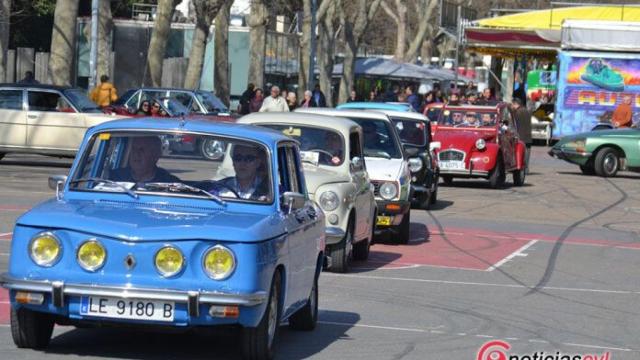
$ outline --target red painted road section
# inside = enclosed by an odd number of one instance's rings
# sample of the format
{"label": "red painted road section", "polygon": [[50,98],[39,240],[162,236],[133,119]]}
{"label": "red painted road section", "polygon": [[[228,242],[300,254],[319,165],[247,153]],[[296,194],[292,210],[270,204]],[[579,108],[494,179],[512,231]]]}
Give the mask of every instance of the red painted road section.
{"label": "red painted road section", "polygon": [[7,290],[0,288],[0,325],[4,325],[9,323],[9,316],[10,310],[9,299]]}
{"label": "red painted road section", "polygon": [[23,212],[28,210],[32,207],[28,206],[8,205],[0,205],[0,211],[10,211]]}

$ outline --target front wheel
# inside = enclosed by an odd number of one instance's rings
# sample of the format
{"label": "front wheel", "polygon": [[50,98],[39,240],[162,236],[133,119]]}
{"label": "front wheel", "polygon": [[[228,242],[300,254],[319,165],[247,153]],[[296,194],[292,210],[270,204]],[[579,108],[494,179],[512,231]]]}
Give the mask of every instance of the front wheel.
{"label": "front wheel", "polygon": [[524,167],[523,169],[514,171],[513,174],[513,182],[515,186],[523,186],[525,182],[526,174],[526,170]]}
{"label": "front wheel", "polygon": [[376,216],[374,216],[369,236],[368,238],[362,240],[354,245],[353,250],[353,257],[355,260],[364,261],[368,259],[370,252],[370,247],[373,240],[374,232],[375,232]]}
{"label": "front wheel", "polygon": [[310,295],[305,306],[292,315],[289,319],[289,326],[295,330],[310,331],[316,328],[318,316],[318,276],[316,274]]}
{"label": "front wheel", "polygon": [[501,158],[497,158],[496,164],[489,177],[489,181],[491,188],[496,189],[501,187],[504,185],[506,176],[505,174],[504,165]]}
{"label": "front wheel", "polygon": [[352,222],[349,222],[345,236],[340,243],[336,244],[336,248],[332,249],[331,253],[332,263],[331,270],[335,272],[344,273],[348,272],[350,268],[351,253],[353,244],[353,239]]}
{"label": "front wheel", "polygon": [[579,165],[581,172],[585,175],[595,175],[595,170],[593,166],[591,165]]}
{"label": "front wheel", "polygon": [[407,212],[404,216],[402,221],[399,227],[399,234],[398,243],[401,244],[408,244],[410,239],[410,212]]}
{"label": "front wheel", "polygon": [[612,177],[616,175],[619,169],[619,158],[618,153],[615,149],[611,148],[604,148],[597,153],[594,163],[595,167],[595,171],[598,176],[605,177]]}
{"label": "front wheel", "polygon": [[242,340],[243,358],[249,360],[268,360],[273,359],[275,353],[274,349],[275,341],[277,336],[281,311],[279,307],[281,282],[280,273],[276,272],[272,281],[268,302],[263,316],[257,327],[253,328],[248,327],[243,329]]}
{"label": "front wheel", "polygon": [[0,161],[5,155],[5,153],[0,153]]}
{"label": "front wheel", "polygon": [[441,176],[443,180],[445,185],[448,186],[452,186],[453,182],[453,176],[443,175]]}
{"label": "front wheel", "polygon": [[54,322],[50,315],[33,311],[25,308],[17,310],[12,307],[10,315],[11,330],[13,341],[18,348],[43,349],[49,344],[54,326]]}
{"label": "front wheel", "polygon": [[203,157],[208,158],[206,159],[217,161],[221,160],[224,156],[225,150],[225,144],[219,140],[211,139],[206,139],[200,143],[199,150]]}

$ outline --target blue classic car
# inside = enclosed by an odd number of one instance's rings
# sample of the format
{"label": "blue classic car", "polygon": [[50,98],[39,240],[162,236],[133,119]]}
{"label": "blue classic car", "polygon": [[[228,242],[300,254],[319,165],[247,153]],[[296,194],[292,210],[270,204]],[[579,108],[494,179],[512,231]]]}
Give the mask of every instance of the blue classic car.
{"label": "blue classic car", "polygon": [[[0,284],[10,290],[12,335],[16,346],[23,348],[45,348],[49,343],[55,323],[77,325],[137,325],[188,329],[201,326],[238,325],[242,327],[242,350],[246,359],[267,359],[272,357],[279,323],[288,319],[291,328],[313,330],[317,320],[317,281],[324,262],[325,221],[323,212],[307,195],[297,142],[280,133],[254,126],[168,119],[130,119],[108,122],[88,130],[68,177],[51,178],[50,182],[56,190],[56,197],[35,207],[17,220],[13,237],[9,271],[1,276]],[[177,134],[220,140],[233,161],[222,163],[202,157],[173,157],[161,151],[162,138]]]}

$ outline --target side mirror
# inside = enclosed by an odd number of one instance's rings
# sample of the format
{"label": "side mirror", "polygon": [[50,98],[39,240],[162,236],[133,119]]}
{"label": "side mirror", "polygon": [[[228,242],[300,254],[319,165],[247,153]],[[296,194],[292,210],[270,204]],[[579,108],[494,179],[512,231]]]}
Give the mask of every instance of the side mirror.
{"label": "side mirror", "polygon": [[358,169],[362,168],[363,164],[363,160],[361,157],[355,156],[355,157],[351,159],[350,166],[352,170],[354,169]]}
{"label": "side mirror", "polygon": [[56,197],[58,200],[61,198],[60,193],[64,185],[67,180],[67,176],[65,175],[53,175],[55,176],[50,176],[48,179],[48,184],[49,188],[56,191]]}
{"label": "side mirror", "polygon": [[429,149],[431,151],[433,151],[441,149],[441,142],[437,141],[432,141],[434,142],[430,142]]}
{"label": "side mirror", "polygon": [[304,207],[306,200],[305,195],[295,192],[286,192],[281,195],[281,204],[282,208],[286,210],[286,212],[290,213],[294,210],[296,210]]}
{"label": "side mirror", "polygon": [[403,146],[404,152],[407,157],[414,157],[418,155],[419,151],[419,149],[415,147],[404,145]]}

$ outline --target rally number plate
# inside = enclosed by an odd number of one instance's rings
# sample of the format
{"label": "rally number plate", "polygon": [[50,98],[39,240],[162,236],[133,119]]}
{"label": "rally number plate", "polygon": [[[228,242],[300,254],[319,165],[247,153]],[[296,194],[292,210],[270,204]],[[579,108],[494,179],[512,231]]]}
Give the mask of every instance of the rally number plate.
{"label": "rally number plate", "polygon": [[80,314],[82,315],[96,317],[153,321],[164,321],[168,322],[173,321],[174,317],[175,306],[175,302],[155,301],[95,296],[81,297]]}

